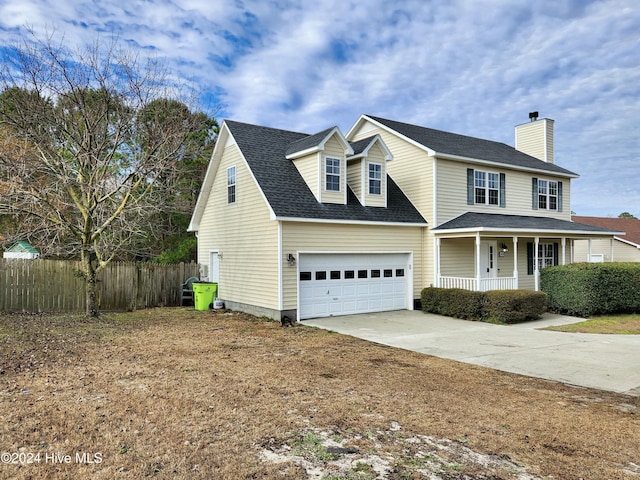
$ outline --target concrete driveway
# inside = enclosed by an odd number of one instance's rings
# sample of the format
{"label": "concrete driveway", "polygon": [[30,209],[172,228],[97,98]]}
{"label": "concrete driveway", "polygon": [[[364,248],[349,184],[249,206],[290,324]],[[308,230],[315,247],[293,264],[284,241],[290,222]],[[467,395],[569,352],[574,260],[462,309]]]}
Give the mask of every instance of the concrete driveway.
{"label": "concrete driveway", "polygon": [[302,323],[379,343],[440,357],[488,367],[499,370],[581,386],[640,396],[640,335],[610,335],[565,333],[538,330],[547,326],[579,322],[581,318],[546,314],[538,321],[506,326],[475,322],[404,310],[400,311],[354,315],[307,320]]}

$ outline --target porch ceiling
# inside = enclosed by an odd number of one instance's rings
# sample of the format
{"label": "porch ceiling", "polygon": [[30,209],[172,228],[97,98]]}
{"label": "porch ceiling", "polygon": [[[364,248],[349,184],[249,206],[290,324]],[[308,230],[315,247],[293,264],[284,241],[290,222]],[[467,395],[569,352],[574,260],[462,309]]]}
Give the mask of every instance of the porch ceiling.
{"label": "porch ceiling", "polygon": [[530,234],[535,236],[540,235],[547,235],[581,237],[609,237],[625,233],[604,228],[548,217],[543,217],[467,212],[432,229],[433,234],[442,236],[454,234],[475,234],[484,232],[517,235]]}

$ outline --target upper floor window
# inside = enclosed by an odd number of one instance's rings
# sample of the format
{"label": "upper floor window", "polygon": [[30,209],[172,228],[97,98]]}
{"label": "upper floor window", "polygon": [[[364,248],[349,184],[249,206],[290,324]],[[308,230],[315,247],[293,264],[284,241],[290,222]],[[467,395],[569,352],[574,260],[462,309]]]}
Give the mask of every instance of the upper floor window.
{"label": "upper floor window", "polygon": [[484,205],[493,205],[505,207],[505,174],[471,169],[467,170],[468,199],[467,203],[471,205],[475,204]]}
{"label": "upper floor window", "polygon": [[228,204],[235,203],[236,199],[236,166],[231,167],[227,168],[227,198]]}
{"label": "upper floor window", "polygon": [[562,182],[542,179],[537,178],[533,178],[533,209],[553,210],[562,211]]}
{"label": "upper floor window", "polygon": [[538,182],[538,205],[539,209],[544,209],[557,210],[557,181],[549,181],[540,179]]}
{"label": "upper floor window", "polygon": [[375,163],[369,163],[369,177],[368,175],[369,182],[369,194],[374,195],[381,195],[382,165]]}
{"label": "upper floor window", "polygon": [[328,191],[340,191],[340,180],[341,170],[340,166],[341,162],[340,159],[330,158],[326,158],[325,162],[325,189]]}

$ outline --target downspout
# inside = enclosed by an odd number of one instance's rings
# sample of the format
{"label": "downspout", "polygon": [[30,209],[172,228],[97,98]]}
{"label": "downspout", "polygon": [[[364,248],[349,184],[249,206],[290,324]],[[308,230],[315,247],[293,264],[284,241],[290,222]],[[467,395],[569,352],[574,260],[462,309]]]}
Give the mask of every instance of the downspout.
{"label": "downspout", "polygon": [[[433,227],[438,227],[437,218],[437,195],[438,191],[437,174],[437,157],[433,156],[433,170],[432,168],[433,181],[431,182],[433,186],[432,201],[433,205],[432,212],[432,223]],[[436,287],[440,287],[440,240],[437,238],[434,248],[432,259],[434,266],[434,283]]]}
{"label": "downspout", "polygon": [[278,253],[277,257],[278,261],[278,308],[281,315],[283,310],[283,254],[284,256],[283,250],[282,227],[282,221],[278,220]]}

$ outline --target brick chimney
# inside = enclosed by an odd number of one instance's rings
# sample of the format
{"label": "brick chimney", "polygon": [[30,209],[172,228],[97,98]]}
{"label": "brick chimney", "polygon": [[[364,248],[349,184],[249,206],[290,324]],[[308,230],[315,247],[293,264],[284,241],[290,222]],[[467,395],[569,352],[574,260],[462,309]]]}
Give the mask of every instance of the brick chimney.
{"label": "brick chimney", "polygon": [[553,130],[554,120],[546,118],[538,120],[538,112],[530,112],[529,116],[530,122],[515,126],[515,148],[520,151],[527,154],[549,163],[554,163],[554,134]]}

